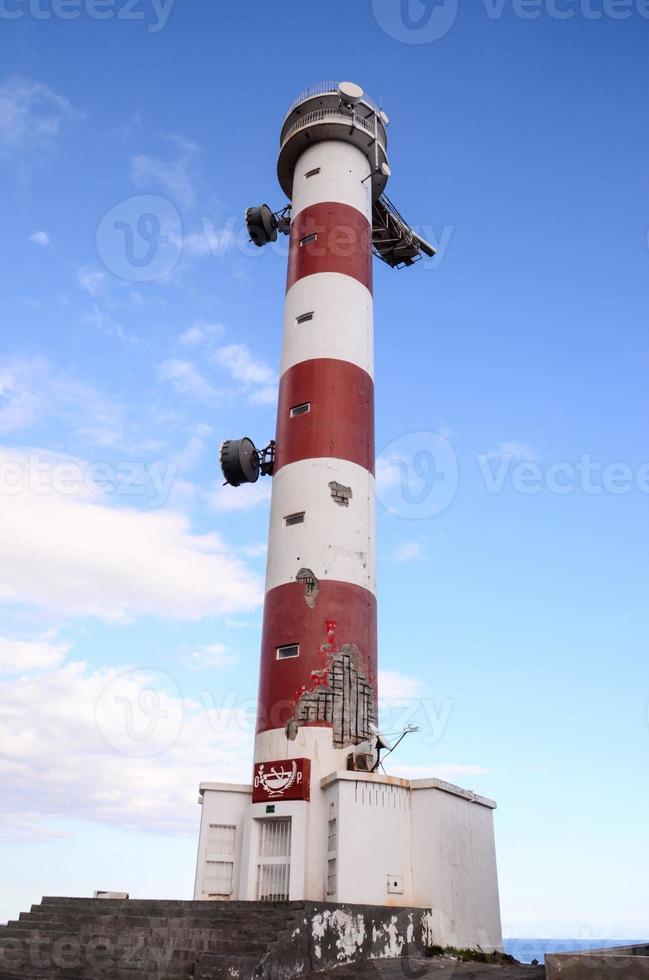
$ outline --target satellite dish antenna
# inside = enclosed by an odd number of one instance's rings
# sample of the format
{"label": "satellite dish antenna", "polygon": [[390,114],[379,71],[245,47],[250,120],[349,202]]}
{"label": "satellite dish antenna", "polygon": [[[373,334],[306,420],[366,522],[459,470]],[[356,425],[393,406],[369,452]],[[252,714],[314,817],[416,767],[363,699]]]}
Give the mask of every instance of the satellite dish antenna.
{"label": "satellite dish antenna", "polygon": [[381,110],[379,114],[384,126],[388,126],[390,121],[389,117],[385,111]]}
{"label": "satellite dish antenna", "polygon": [[364,96],[364,92],[362,88],[353,82],[344,81],[339,83],[338,88],[338,94],[345,105],[353,107],[359,103]]}
{"label": "satellite dish antenna", "polygon": [[246,209],[245,214],[245,220],[248,233],[251,241],[258,247],[277,241],[278,231],[278,223],[277,219],[267,204],[263,204],[259,206]]}
{"label": "satellite dish antenna", "polygon": [[381,165],[381,170],[382,174],[386,177],[390,177],[392,173],[391,169],[387,162],[383,162]]}
{"label": "satellite dish antenna", "polygon": [[256,483],[259,477],[261,469],[260,455],[254,444],[248,437],[237,440],[227,440],[221,445],[220,463],[225,482],[235,487],[245,483]]}
{"label": "satellite dish antenna", "polygon": [[383,736],[376,725],[370,723],[370,729],[376,740],[376,746],[378,750],[392,751],[392,745],[385,736]]}

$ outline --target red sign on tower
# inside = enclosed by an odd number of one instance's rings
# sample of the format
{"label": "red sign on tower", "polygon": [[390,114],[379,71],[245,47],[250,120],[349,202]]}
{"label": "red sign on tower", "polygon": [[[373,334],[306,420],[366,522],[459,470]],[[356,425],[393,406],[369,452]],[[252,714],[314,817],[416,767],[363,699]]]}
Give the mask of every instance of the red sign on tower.
{"label": "red sign on tower", "polygon": [[311,763],[309,759],[293,759],[273,762],[266,762],[255,764],[254,771],[252,803],[262,803],[278,801],[310,801],[310,785]]}

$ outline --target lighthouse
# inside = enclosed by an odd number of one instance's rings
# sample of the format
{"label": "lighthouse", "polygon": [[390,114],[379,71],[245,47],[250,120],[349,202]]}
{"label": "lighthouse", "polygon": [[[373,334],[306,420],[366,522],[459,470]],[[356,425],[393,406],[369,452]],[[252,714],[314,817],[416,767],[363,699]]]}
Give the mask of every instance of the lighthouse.
{"label": "lighthouse", "polygon": [[384,192],[391,172],[388,160],[388,114],[352,82],[324,82],[305,91],[290,105],[281,128],[277,178],[289,204],[277,211],[266,205],[247,209],[246,220],[252,242],[261,247],[285,233],[289,238],[277,419],[274,438],[260,451],[249,438],[224,441],[221,451],[222,474],[231,488],[266,477],[272,480],[254,765],[250,784],[201,783],[199,800],[202,806],[195,899],[270,901],[301,900],[429,909],[432,932],[439,943],[497,948],[501,943],[492,801],[435,779],[409,781],[381,773],[378,708],[372,263],[376,258],[399,270],[436,251],[407,223]]}

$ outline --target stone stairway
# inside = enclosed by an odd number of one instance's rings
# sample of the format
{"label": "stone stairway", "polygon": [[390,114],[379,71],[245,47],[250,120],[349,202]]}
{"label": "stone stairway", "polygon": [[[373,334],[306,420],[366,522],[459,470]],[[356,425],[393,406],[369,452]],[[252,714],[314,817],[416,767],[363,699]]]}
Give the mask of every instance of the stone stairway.
{"label": "stone stairway", "polygon": [[0,928],[0,980],[178,980],[250,980],[254,977],[272,977],[274,970],[267,965],[273,949],[294,925],[304,908],[303,903],[210,902],[89,899],[47,897],[17,919]]}

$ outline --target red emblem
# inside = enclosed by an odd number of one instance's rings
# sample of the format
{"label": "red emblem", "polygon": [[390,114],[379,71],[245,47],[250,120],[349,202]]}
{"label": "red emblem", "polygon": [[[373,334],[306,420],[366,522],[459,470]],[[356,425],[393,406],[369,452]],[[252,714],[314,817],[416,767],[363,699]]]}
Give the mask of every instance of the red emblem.
{"label": "red emblem", "polygon": [[310,774],[311,764],[309,759],[295,759],[273,762],[257,763],[254,770],[252,803],[280,801],[293,801],[297,800],[310,801]]}

